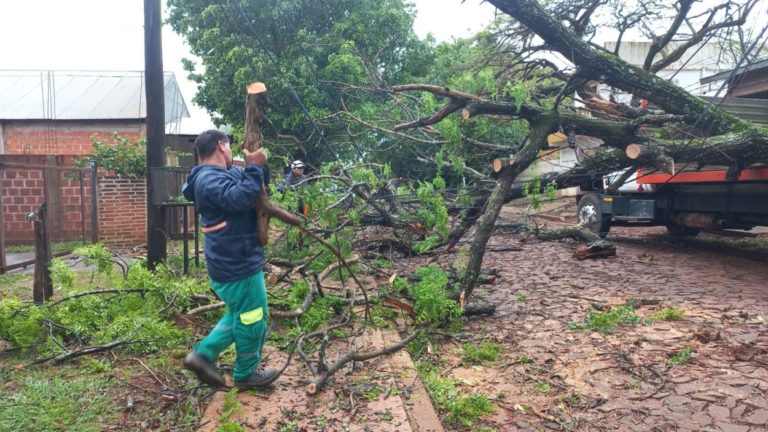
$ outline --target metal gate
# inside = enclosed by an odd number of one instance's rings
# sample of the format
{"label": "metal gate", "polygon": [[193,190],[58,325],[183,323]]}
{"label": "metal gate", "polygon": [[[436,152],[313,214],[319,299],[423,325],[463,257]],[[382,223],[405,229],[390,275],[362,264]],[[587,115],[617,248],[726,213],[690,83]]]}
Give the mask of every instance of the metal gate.
{"label": "metal gate", "polygon": [[61,165],[58,157],[42,156],[18,156],[2,155],[0,159],[0,274],[34,264],[34,229],[32,220],[35,213],[44,203],[47,209],[46,223],[51,240],[54,256],[63,256],[79,245],[98,241],[98,179],[95,166],[88,168]]}

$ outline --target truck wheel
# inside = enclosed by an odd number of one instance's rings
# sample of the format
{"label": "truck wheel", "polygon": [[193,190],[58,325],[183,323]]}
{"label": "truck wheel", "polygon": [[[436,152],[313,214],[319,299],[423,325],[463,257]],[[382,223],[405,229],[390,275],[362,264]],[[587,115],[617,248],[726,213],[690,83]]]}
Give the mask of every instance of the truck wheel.
{"label": "truck wheel", "polygon": [[674,223],[670,223],[665,226],[669,235],[680,238],[691,238],[695,237],[699,234],[701,230],[692,228],[683,227]]}
{"label": "truck wheel", "polygon": [[579,201],[578,206],[578,211],[577,215],[579,224],[601,237],[605,237],[608,233],[610,229],[610,215],[603,215],[600,197],[596,193],[585,194]]}

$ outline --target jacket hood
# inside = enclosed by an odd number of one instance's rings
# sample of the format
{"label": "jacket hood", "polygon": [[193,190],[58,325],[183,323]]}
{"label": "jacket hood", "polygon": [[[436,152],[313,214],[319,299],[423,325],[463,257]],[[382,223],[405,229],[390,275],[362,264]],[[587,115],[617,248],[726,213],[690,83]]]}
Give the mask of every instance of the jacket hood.
{"label": "jacket hood", "polygon": [[182,194],[188,201],[195,202],[195,189],[194,185],[195,181],[200,175],[203,171],[214,168],[209,165],[198,165],[193,168],[187,178],[186,181],[182,187]]}

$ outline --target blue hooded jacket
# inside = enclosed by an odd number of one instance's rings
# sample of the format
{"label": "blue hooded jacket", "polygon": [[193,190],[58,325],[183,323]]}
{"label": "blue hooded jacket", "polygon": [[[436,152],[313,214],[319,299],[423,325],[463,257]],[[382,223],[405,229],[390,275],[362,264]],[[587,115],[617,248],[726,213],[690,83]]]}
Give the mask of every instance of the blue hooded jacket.
{"label": "blue hooded jacket", "polygon": [[225,222],[224,227],[205,233],[204,250],[209,277],[216,282],[229,282],[250,276],[262,270],[265,262],[264,253],[258,238],[257,223],[254,208],[262,186],[263,178],[262,168],[254,164],[250,164],[244,169],[237,167],[228,169],[212,165],[202,165],[194,167],[183,187],[183,194],[186,199],[195,203],[203,228],[212,227]]}

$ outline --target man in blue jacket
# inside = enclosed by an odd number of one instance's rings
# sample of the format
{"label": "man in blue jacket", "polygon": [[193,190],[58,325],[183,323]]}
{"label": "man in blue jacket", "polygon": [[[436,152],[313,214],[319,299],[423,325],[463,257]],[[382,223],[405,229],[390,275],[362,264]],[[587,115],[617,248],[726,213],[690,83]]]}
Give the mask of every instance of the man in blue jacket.
{"label": "man in blue jacket", "polygon": [[197,344],[184,361],[184,367],[194,372],[201,381],[213,387],[222,387],[225,383],[215,364],[220,353],[234,342],[237,354],[233,372],[234,384],[241,389],[268,386],[279,376],[277,370],[259,368],[267,326],[268,309],[263,270],[265,259],[258,237],[254,207],[263,184],[263,171],[267,158],[262,148],[252,153],[245,150],[246,169],[232,166],[232,153],[228,136],[217,130],[209,130],[199,135],[194,143],[201,162],[191,171],[183,190],[184,197],[195,203],[205,236],[204,251],[211,286],[228,307],[225,314],[207,337]]}

